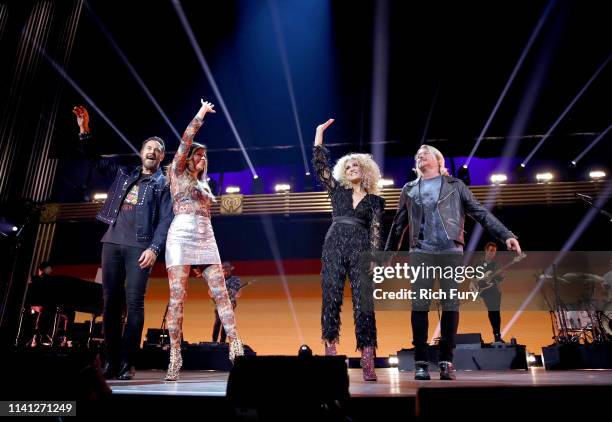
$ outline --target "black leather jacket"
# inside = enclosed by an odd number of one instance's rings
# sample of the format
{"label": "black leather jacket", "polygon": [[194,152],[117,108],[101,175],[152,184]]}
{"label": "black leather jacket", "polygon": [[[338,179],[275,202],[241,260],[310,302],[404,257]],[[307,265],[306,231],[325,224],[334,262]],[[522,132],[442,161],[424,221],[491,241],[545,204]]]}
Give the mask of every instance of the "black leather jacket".
{"label": "black leather jacket", "polygon": [[[502,242],[509,238],[516,236],[510,231],[489,211],[479,203],[464,183],[459,179],[449,176],[442,176],[441,190],[436,208],[440,215],[443,226],[449,239],[464,245],[464,223],[466,214],[482,225],[488,232]],[[415,247],[417,244],[423,210],[422,205],[418,203],[419,178],[403,186],[397,213],[394,218],[385,248],[386,251],[396,251],[401,249],[407,228],[409,237],[409,248]]]}
{"label": "black leather jacket", "polygon": [[[136,206],[136,234],[139,241],[150,242],[149,248],[158,255],[164,249],[168,230],[173,218],[172,203],[169,189],[161,167],[156,173],[142,179],[138,195],[138,202]],[[123,202],[132,185],[138,180],[141,170],[140,166],[129,172],[120,167],[114,180],[108,192],[108,196],[96,218],[109,225],[115,223]]]}

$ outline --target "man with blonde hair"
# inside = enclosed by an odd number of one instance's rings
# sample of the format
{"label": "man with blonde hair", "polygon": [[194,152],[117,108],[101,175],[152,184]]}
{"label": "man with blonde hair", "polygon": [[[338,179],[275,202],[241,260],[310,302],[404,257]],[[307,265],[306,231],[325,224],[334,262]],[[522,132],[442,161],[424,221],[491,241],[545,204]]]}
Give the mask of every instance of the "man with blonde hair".
{"label": "man with blonde hair", "polygon": [[[437,149],[427,145],[422,145],[415,156],[417,179],[406,184],[401,193],[398,209],[384,250],[397,252],[405,242],[410,253],[411,266],[421,265],[445,267],[449,265],[456,267],[461,265],[464,243],[464,223],[466,214],[478,222],[493,236],[506,244],[508,249],[521,253],[520,245],[515,235],[474,198],[472,193],[462,181],[449,175],[445,165],[444,155]],[[435,280],[431,278],[419,278],[413,285],[419,298],[412,301],[411,320],[415,350],[415,380],[429,380],[427,355],[428,313],[431,300],[420,296],[419,291],[432,289]],[[440,379],[455,380],[455,370],[452,362],[459,317],[458,310],[459,302],[448,295],[441,302],[443,310],[441,320],[441,338],[439,344],[439,359]],[[453,287],[458,288],[453,279],[441,277],[440,281],[441,289],[447,292]]]}

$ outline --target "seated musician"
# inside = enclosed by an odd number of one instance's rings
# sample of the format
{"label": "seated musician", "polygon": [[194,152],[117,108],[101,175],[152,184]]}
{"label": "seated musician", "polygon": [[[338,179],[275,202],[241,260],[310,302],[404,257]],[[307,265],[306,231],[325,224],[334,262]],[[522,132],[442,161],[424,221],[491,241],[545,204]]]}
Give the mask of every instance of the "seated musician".
{"label": "seated musician", "polygon": [[[75,316],[75,312],[70,310],[61,310],[58,316],[58,325],[55,339],[53,337],[56,309],[46,306],[31,306],[31,313],[34,323],[34,335],[29,345],[33,347],[40,345],[50,346],[56,338],[60,346],[67,346],[68,330],[69,325],[74,322]],[[52,282],[53,278],[53,265],[48,261],[42,261],[38,267],[36,274],[31,277],[31,282],[41,283]]]}

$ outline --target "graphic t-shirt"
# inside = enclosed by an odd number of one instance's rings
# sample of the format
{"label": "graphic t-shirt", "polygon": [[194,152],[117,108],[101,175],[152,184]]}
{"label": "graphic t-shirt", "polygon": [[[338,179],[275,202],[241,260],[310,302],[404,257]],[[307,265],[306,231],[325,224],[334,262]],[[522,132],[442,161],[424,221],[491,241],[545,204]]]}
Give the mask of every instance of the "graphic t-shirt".
{"label": "graphic t-shirt", "polygon": [[141,182],[146,175],[141,174],[139,178],[131,187],[124,200],[114,225],[110,225],[102,239],[101,242],[137,247],[145,249],[149,246],[150,242],[146,241],[138,241],[136,234],[136,207],[138,202],[139,190]]}

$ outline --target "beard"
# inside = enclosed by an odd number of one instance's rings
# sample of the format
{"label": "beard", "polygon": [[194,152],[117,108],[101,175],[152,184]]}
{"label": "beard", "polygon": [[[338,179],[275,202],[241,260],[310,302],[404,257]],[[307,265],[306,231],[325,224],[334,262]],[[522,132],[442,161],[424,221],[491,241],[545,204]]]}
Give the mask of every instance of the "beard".
{"label": "beard", "polygon": [[143,168],[144,168],[151,171],[155,171],[159,167],[159,163],[157,160],[151,159],[146,159],[146,158],[142,160],[142,164]]}

